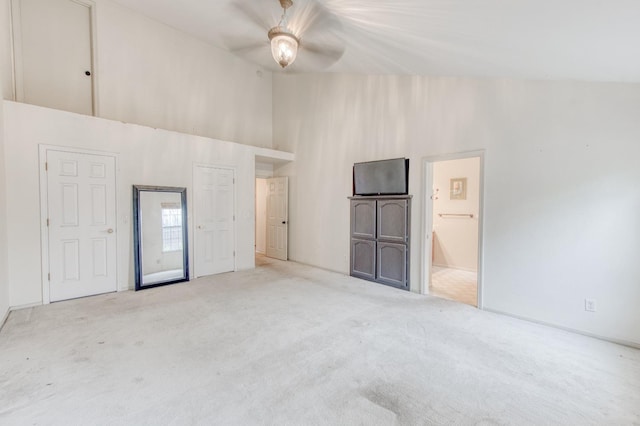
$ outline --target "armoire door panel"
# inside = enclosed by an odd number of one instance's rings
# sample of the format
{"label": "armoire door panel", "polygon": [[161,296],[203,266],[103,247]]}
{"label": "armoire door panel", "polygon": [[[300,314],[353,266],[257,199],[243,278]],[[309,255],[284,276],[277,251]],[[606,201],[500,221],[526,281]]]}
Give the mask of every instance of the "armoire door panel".
{"label": "armoire door panel", "polygon": [[407,231],[407,200],[379,200],[377,204],[377,218],[378,238],[390,241],[406,242],[408,236]]}
{"label": "armoire door panel", "polygon": [[376,200],[353,200],[351,206],[351,219],[352,227],[351,236],[354,238],[368,238],[372,239],[376,238]]}
{"label": "armoire door panel", "polygon": [[352,275],[372,280],[375,279],[376,251],[376,243],[372,240],[368,240],[352,239],[351,242],[352,245],[351,250],[351,269]]}
{"label": "armoire door panel", "polygon": [[403,244],[399,244],[382,242],[377,242],[377,280],[386,284],[398,287],[404,288],[406,284],[407,254],[407,246]]}

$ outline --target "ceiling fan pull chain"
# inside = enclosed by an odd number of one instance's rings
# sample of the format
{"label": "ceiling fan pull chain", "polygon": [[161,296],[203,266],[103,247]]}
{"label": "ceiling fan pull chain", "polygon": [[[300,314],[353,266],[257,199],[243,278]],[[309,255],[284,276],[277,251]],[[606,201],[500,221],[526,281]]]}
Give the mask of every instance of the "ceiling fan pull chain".
{"label": "ceiling fan pull chain", "polygon": [[286,9],[283,9],[283,15],[282,15],[279,23],[278,26],[285,28],[287,28],[287,22]]}

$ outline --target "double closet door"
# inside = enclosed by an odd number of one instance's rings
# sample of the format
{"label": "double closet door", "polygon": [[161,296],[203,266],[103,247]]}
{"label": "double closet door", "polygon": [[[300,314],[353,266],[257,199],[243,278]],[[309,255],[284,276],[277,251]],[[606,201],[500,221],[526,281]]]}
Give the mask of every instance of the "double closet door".
{"label": "double closet door", "polygon": [[411,196],[389,196],[387,197],[351,197],[351,226],[350,275],[407,290],[409,289],[409,254],[410,232],[410,216]]}

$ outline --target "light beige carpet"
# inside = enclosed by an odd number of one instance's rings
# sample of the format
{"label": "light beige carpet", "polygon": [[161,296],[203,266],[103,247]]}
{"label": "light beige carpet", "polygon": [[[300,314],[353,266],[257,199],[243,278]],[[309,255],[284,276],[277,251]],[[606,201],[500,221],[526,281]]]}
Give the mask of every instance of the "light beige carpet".
{"label": "light beige carpet", "polygon": [[150,290],[106,295],[13,312],[0,334],[0,425],[58,424],[63,425],[171,425],[208,424],[338,425],[445,424],[468,425],[528,424],[599,425],[640,424],[640,351],[530,323],[477,310],[469,306],[418,295],[292,263],[265,260],[257,270],[222,275]]}

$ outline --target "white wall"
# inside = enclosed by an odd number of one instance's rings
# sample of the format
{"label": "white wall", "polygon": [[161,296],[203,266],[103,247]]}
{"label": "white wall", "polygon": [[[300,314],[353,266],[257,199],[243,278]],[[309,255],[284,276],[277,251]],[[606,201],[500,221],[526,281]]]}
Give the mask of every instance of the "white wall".
{"label": "white wall", "polygon": [[10,307],[9,298],[8,263],[8,247],[7,232],[6,209],[6,189],[7,191],[5,168],[6,168],[5,153],[5,140],[3,114],[4,110],[4,106],[1,100],[11,96],[11,84],[5,84],[5,82],[11,83],[11,78],[4,78],[10,70],[10,41],[9,26],[4,24],[9,23],[9,0],[0,0],[0,22],[4,25],[0,25],[0,141],[0,327],[1,327]]}
{"label": "white wall", "polygon": [[271,73],[222,50],[168,26],[155,21],[109,0],[95,0],[97,48],[95,52],[97,68],[94,72],[98,90],[98,113],[99,117],[252,145],[270,148],[272,139]]}
{"label": "white wall", "polygon": [[[440,154],[485,149],[484,284],[484,304],[486,308],[617,340],[640,343],[639,277],[640,229],[640,168],[637,161],[640,156],[640,84],[521,81],[494,79],[435,78],[412,76],[306,75],[279,75],[274,75],[274,99],[278,99],[278,108],[274,110],[274,147],[295,152],[296,162],[275,172],[290,176],[290,259],[347,273],[349,262],[349,205],[347,199],[351,192],[351,167],[354,162],[407,156],[411,160],[410,191],[413,195],[411,261],[412,290],[417,292],[420,286],[420,238],[426,227],[420,223],[422,205],[421,158]],[[598,313],[584,312],[584,298],[597,299]]]}
{"label": "white wall", "polygon": [[4,121],[2,118],[4,111],[4,106],[0,100],[0,326],[1,328],[9,309],[9,265],[8,261],[9,257],[9,244],[7,234],[7,182],[5,172],[6,165],[5,152]]}
{"label": "white wall", "polygon": [[[433,202],[434,257],[433,261],[435,265],[472,271],[477,271],[478,257],[478,233],[480,173],[480,161],[479,157],[435,162],[433,169],[434,189],[436,195]],[[450,180],[456,178],[467,178],[466,199],[450,199]],[[461,214],[472,214],[473,218],[458,216],[447,216],[446,213]],[[439,216],[442,212],[445,216]]]}
{"label": "white wall", "polygon": [[0,328],[4,321],[5,317],[9,310],[9,273],[8,252],[7,223],[7,182],[5,172],[6,165],[5,152],[4,121],[2,118],[4,110],[4,106],[0,100]]}
{"label": "white wall", "polygon": [[187,187],[190,255],[190,260],[193,265],[193,209],[192,168],[194,163],[229,166],[236,168],[236,248],[238,269],[254,268],[255,147],[144,127],[23,104],[4,101],[6,170],[8,183],[6,195],[7,199],[9,262],[10,304],[15,307],[41,303],[42,297],[40,255],[40,226],[38,145],[45,144],[118,153],[117,202],[118,226],[118,289],[133,288],[132,223],[132,184]]}
{"label": "white wall", "polygon": [[4,99],[13,99],[14,92],[13,89],[13,71],[12,50],[11,17],[11,0],[0,0],[0,92]]}
{"label": "white wall", "polygon": [[255,229],[256,236],[256,252],[261,253],[266,253],[266,239],[267,217],[267,199],[268,191],[267,180],[263,178],[256,178],[256,231]]}
{"label": "white wall", "polygon": [[5,154],[5,143],[3,114],[4,108],[3,102],[0,99],[0,327],[1,327],[8,312],[10,306],[9,295],[8,266],[8,249],[7,226],[7,198],[6,196],[7,190],[5,169],[6,167]]}

